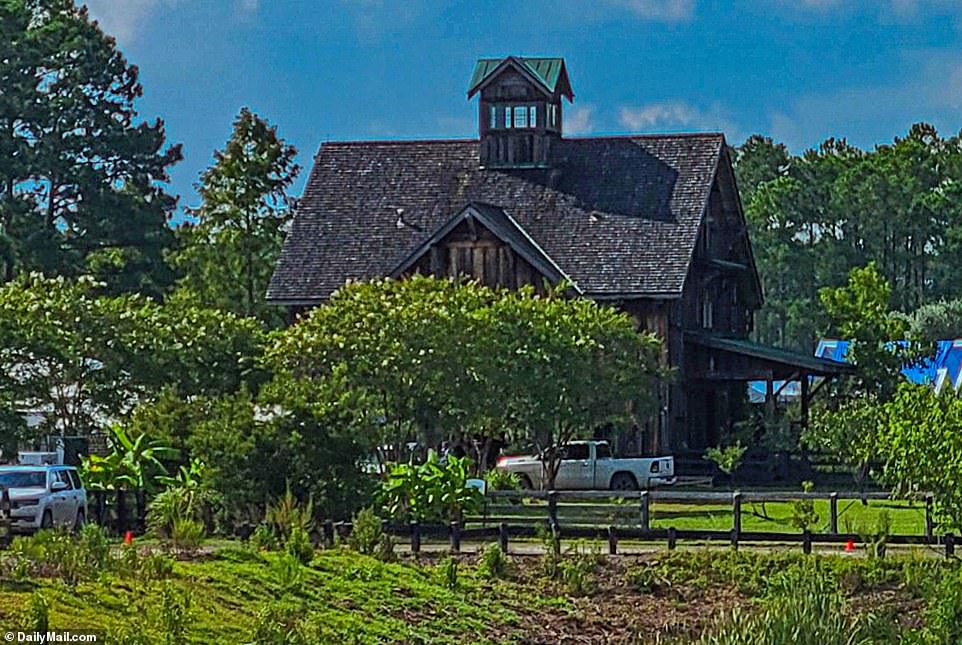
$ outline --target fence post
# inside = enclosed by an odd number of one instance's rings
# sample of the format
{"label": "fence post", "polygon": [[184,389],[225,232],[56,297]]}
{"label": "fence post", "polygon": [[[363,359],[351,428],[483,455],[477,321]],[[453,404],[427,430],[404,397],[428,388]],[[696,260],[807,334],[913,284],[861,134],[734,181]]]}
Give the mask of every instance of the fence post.
{"label": "fence post", "polygon": [[646,532],[650,530],[650,496],[648,491],[641,491],[640,496],[640,512],[641,528]]}
{"label": "fence post", "polygon": [[669,527],[667,532],[668,546],[668,550],[671,551],[675,549],[676,547],[677,536],[675,527]]}
{"label": "fence post", "polygon": [[0,496],[0,518],[7,520],[9,520],[11,516],[11,509],[12,507],[8,489],[4,487]]}
{"label": "fence post", "polygon": [[945,558],[950,558],[954,556],[954,535],[951,533],[947,533],[944,538],[945,554]]}
{"label": "fence post", "polygon": [[832,492],[829,497],[830,505],[830,532],[833,536],[838,534],[838,492]]}
{"label": "fence post", "polygon": [[450,549],[452,553],[460,553],[461,529],[460,522],[454,521],[450,523],[450,531],[449,535],[450,541]]}
{"label": "fence post", "polygon": [[323,522],[323,530],[324,546],[329,549],[333,547],[335,542],[334,533],[334,526],[333,521],[328,519]]}
{"label": "fence post", "polygon": [[508,527],[506,523],[502,522],[499,525],[499,544],[501,549],[503,553],[507,554],[508,550],[509,540],[509,536]]}
{"label": "fence post", "polygon": [[127,515],[126,490],[122,489],[118,489],[116,492],[116,530],[119,535],[123,536],[127,529]]}
{"label": "fence post", "polygon": [[617,555],[618,536],[617,538],[616,528],[613,526],[608,526],[608,537],[609,555]]}
{"label": "fence post", "polygon": [[95,495],[95,511],[97,518],[97,524],[106,529],[106,490],[97,490],[93,491]]}
{"label": "fence post", "polygon": [[926,495],[925,502],[925,525],[926,537],[930,539],[934,536],[934,521],[933,512],[934,500],[933,495],[930,493]]}
{"label": "fence post", "polygon": [[557,513],[557,504],[558,494],[555,490],[548,493],[548,506],[549,524],[552,530],[559,525]]}
{"label": "fence post", "polygon": [[810,555],[812,551],[812,534],[810,530],[806,529],[803,533],[803,551],[805,555]]}
{"label": "fence post", "polygon": [[420,552],[421,543],[420,524],[416,521],[410,522],[410,544],[411,552],[415,554]]}
{"label": "fence post", "polygon": [[11,520],[11,502],[8,488],[3,488],[0,494],[0,547],[6,548],[9,544],[11,540],[12,523]]}
{"label": "fence post", "polygon": [[742,496],[740,492],[737,491],[732,494],[733,514],[733,527],[731,533],[731,546],[737,550],[741,531],[741,510]]}

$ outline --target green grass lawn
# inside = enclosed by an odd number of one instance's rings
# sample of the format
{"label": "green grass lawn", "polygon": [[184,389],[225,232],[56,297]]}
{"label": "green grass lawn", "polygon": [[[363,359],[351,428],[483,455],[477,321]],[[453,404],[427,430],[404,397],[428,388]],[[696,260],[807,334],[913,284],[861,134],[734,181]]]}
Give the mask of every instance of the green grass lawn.
{"label": "green grass lawn", "polygon": [[[874,532],[885,515],[890,523],[889,534],[910,535],[925,535],[925,511],[923,502],[870,500],[866,506],[857,500],[838,500],[838,530],[843,533],[865,534]],[[730,530],[733,526],[733,512],[731,503],[707,504],[653,502],[650,507],[650,521],[653,528],[674,528],[682,530]],[[746,503],[742,503],[742,530],[756,532],[801,532],[792,522],[794,511],[793,502]],[[559,504],[559,521],[563,524],[611,523],[618,525],[637,525],[640,521],[640,511],[635,502],[610,506],[604,511],[598,511],[596,506],[589,503]],[[511,523],[526,524],[545,521],[548,507],[542,502],[512,505],[501,505],[492,510],[492,514],[507,519]],[[819,518],[812,529],[816,532],[828,532],[830,521],[830,505],[828,500],[814,500],[814,509]]]}
{"label": "green grass lawn", "polygon": [[[890,534],[911,535],[923,535],[925,530],[925,511],[922,502],[911,505],[906,501],[870,500],[867,506],[856,500],[839,500],[838,505],[838,530],[844,533],[859,533],[873,530],[886,513],[891,523]],[[651,519],[653,527],[661,528],[727,530],[732,529],[733,517],[731,504],[723,505],[666,504],[658,503],[651,506]],[[788,501],[763,503],[742,503],[742,531],[799,532],[792,522],[793,506]],[[826,533],[829,528],[830,508],[828,500],[815,500],[814,507],[819,519],[814,530]]]}

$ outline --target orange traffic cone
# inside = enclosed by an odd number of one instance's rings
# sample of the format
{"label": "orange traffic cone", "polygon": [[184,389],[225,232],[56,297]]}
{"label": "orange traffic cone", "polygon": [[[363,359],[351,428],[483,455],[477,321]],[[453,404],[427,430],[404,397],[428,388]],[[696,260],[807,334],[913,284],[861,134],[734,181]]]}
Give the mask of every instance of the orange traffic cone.
{"label": "orange traffic cone", "polygon": [[845,551],[848,552],[854,552],[856,548],[854,541],[851,539],[849,539],[846,544],[845,547]]}
{"label": "orange traffic cone", "polygon": [[128,530],[125,534],[124,539],[124,544],[129,546],[133,544],[134,535],[133,532]]}

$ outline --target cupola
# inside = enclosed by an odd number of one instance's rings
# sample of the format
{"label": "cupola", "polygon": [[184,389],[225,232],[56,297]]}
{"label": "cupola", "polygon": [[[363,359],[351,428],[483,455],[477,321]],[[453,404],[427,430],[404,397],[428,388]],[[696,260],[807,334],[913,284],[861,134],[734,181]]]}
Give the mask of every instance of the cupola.
{"label": "cupola", "polygon": [[468,89],[468,99],[479,93],[480,165],[485,168],[544,168],[549,166],[551,146],[562,136],[562,97],[572,101],[574,97],[563,58],[535,58],[510,56],[506,58],[478,60]]}

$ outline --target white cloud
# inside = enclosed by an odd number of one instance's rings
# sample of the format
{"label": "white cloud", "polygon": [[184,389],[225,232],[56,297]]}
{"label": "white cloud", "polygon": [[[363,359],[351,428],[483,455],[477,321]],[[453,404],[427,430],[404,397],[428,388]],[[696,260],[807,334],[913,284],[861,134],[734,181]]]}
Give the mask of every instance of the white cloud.
{"label": "white cloud", "polygon": [[893,135],[905,133],[913,123],[923,121],[932,123],[944,131],[958,130],[958,114],[962,109],[962,52],[915,51],[903,54],[903,65],[899,66],[900,78],[887,83],[849,87],[827,92],[801,95],[769,114],[769,134],[795,150],[811,147],[829,137],[843,137],[852,132],[859,132],[861,139],[853,142],[864,147],[879,142],[890,141]]}
{"label": "white cloud", "polygon": [[867,9],[877,11],[880,18],[884,20],[891,19],[901,20],[912,19],[927,11],[942,13],[946,10],[957,10],[960,6],[959,0],[771,0],[784,7],[827,14],[835,10],[844,10]]}
{"label": "white cloud", "polygon": [[260,0],[236,0],[237,7],[241,12],[246,13],[256,13],[259,8],[260,4]]}
{"label": "white cloud", "polygon": [[136,37],[143,26],[155,13],[169,9],[181,0],[81,0],[87,6],[92,17],[97,20],[106,33],[113,36],[122,42],[129,42]]}
{"label": "white cloud", "polygon": [[604,0],[609,4],[622,7],[630,11],[638,17],[647,20],[655,20],[672,22],[688,20],[693,17],[695,10],[695,0]]}
{"label": "white cloud", "polygon": [[577,107],[571,107],[563,116],[563,129],[565,134],[572,135],[583,135],[590,134],[594,129],[593,115],[594,113],[594,107],[590,105],[584,105]]}
{"label": "white cloud", "polygon": [[707,110],[701,109],[683,101],[669,101],[652,103],[636,107],[628,106],[622,107],[619,112],[619,124],[630,131],[649,131],[687,129],[701,131],[717,131],[724,132],[734,141],[739,134],[738,129],[727,116],[721,106],[714,106]]}

